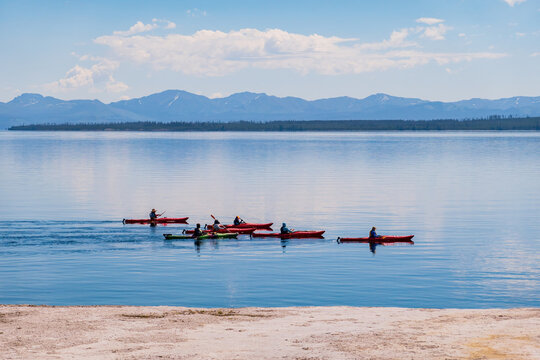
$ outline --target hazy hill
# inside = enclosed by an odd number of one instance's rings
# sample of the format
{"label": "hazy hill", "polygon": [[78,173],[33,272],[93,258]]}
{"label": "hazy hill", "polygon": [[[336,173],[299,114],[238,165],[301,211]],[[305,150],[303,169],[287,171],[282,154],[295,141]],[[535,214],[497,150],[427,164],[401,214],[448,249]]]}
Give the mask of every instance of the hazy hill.
{"label": "hazy hill", "polygon": [[66,101],[50,97],[43,97],[42,95],[25,93],[15,98],[11,101],[7,103],[0,103],[0,127],[4,128],[8,126],[16,124],[43,123],[71,123],[128,121],[129,118],[133,121],[143,121],[148,119],[141,116],[103,103],[98,100],[76,100]]}
{"label": "hazy hill", "polygon": [[105,104],[97,100],[74,100],[66,101],[37,94],[23,94],[6,103],[0,103],[0,128],[21,124],[64,123],[74,123],[154,121],[164,122],[175,121],[215,121],[219,122],[243,120],[259,121],[280,120],[374,120],[413,119],[417,120],[478,118],[493,115],[534,116],[540,115],[540,97],[514,97],[495,100],[473,99],[454,102],[440,102],[411,98],[396,97],[384,94],[375,94],[362,99],[347,97],[341,97],[309,101],[294,97],[278,97],[260,93],[241,92],[222,98],[210,99],[206,97],[179,90],[168,90],[163,92],[139,98]]}

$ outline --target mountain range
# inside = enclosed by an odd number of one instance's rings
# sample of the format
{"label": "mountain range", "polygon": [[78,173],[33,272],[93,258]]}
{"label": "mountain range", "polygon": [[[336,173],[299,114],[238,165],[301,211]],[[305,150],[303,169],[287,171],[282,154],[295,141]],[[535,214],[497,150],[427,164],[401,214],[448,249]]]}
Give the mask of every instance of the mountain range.
{"label": "mountain range", "polygon": [[106,104],[98,100],[63,100],[38,94],[25,93],[6,103],[0,102],[0,128],[6,128],[13,125],[55,123],[85,123],[151,121],[161,122],[180,121],[190,122],[205,121],[225,122],[243,120],[257,121],[288,120],[390,120],[398,119],[411,120],[451,119],[480,118],[494,115],[513,116],[540,116],[540,97],[515,97],[492,100],[478,98],[453,102],[430,101],[414,98],[395,97],[385,94],[375,94],[362,99],[342,97],[314,100],[310,101],[295,97],[278,97],[260,93],[243,92],[234,94],[227,97],[214,99],[180,90],[169,90],[143,97]]}

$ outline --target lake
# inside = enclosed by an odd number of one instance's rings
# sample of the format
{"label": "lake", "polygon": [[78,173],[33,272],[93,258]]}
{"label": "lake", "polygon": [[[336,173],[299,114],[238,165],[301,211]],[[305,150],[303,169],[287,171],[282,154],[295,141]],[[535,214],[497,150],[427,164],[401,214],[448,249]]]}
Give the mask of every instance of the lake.
{"label": "lake", "polygon": [[[77,132],[0,132],[0,302],[60,305],[92,304],[171,305],[214,307],[330,305],[471,308],[540,306],[540,133],[532,132],[206,133]],[[237,214],[250,222],[273,222],[276,231],[282,222],[297,230],[326,230],[324,239],[288,240],[240,237],[236,240],[192,241],[164,241],[162,233],[177,233],[198,223],[211,223],[211,214],[229,224]],[[373,225],[381,235],[415,235],[413,244],[370,247],[366,244],[337,244],[337,236],[366,236]],[[153,207],[172,217],[189,216],[189,225],[173,224],[167,226],[123,225],[122,218],[144,218]]]}

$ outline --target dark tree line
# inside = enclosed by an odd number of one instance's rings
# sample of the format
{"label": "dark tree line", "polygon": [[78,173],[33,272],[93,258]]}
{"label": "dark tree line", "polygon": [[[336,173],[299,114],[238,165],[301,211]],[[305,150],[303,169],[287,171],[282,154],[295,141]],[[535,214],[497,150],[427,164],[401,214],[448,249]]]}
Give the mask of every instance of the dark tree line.
{"label": "dark tree line", "polygon": [[61,124],[43,124],[11,126],[9,130],[63,131],[390,131],[432,131],[455,130],[540,130],[540,117],[529,117],[519,118],[492,116],[488,118],[479,119],[455,120],[451,119],[441,120],[333,120],[293,121],[277,121],[261,122],[243,121],[220,123],[222,122],[134,122],[100,123]]}

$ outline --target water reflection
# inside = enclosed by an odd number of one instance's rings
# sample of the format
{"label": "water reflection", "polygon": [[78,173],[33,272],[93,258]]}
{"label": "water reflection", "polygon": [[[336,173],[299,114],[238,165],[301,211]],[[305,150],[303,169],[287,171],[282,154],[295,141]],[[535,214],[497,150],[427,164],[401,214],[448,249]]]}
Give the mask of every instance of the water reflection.
{"label": "water reflection", "polygon": [[377,254],[376,253],[376,247],[380,245],[379,244],[372,242],[369,243],[369,248],[373,255]]}
{"label": "water reflection", "polygon": [[195,239],[197,240],[192,240],[195,246],[195,249],[198,254],[200,254],[201,250],[202,247],[206,247],[211,249],[214,250],[219,250],[220,241],[217,239]]}
{"label": "water reflection", "polygon": [[282,251],[284,254],[285,252],[287,244],[288,246],[289,240],[285,239],[281,239],[281,243]]}
{"label": "water reflection", "polygon": [[384,247],[389,246],[410,246],[415,245],[413,241],[390,242],[378,241],[362,241],[354,242],[348,243],[350,242],[341,243],[338,238],[337,244],[338,242],[340,245],[349,246],[359,246],[363,247],[368,244],[369,251],[374,255],[376,254],[377,247],[382,246]]}

